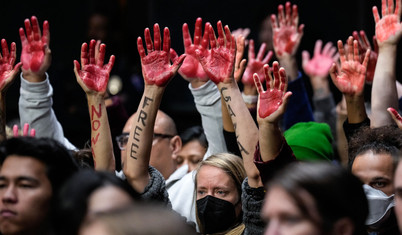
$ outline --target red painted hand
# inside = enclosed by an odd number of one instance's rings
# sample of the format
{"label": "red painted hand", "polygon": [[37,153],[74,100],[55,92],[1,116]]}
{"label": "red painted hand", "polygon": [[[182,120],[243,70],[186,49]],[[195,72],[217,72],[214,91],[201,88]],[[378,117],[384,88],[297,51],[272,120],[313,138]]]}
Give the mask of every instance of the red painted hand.
{"label": "red painted hand", "polygon": [[370,48],[370,57],[367,70],[366,82],[370,84],[372,83],[373,79],[378,56],[378,46],[376,38],[376,36],[373,36],[374,51],[372,48],[364,31],[362,29],[359,33],[356,31],[353,32],[353,36],[354,40],[357,40],[359,48],[360,60],[360,62],[363,62],[365,54],[368,48],[369,50]]}
{"label": "red painted hand", "polygon": [[[190,81],[193,79],[198,79],[202,81],[207,81],[208,77],[201,65],[197,59],[195,50],[200,46],[202,38],[202,18],[197,18],[195,26],[194,37],[194,42],[192,42],[188,26],[185,22],[182,29],[183,33],[183,39],[186,57],[182,65],[179,70],[181,76],[188,81]],[[204,31],[204,36],[208,37],[207,30]],[[209,28],[209,23],[205,23],[205,28]]]}
{"label": "red painted hand", "polygon": [[302,56],[303,61],[302,66],[304,71],[310,78],[315,77],[327,78],[331,66],[338,58],[340,54],[336,54],[336,49],[331,42],[326,43],[326,44],[322,50],[322,40],[317,40],[315,45],[313,58],[310,61],[310,55],[307,51],[303,51]]}
{"label": "red painted hand", "polygon": [[21,61],[23,65],[22,68],[23,72],[30,72],[41,75],[44,74],[49,67],[50,66],[51,54],[49,47],[50,36],[49,29],[49,23],[46,21],[44,21],[43,26],[43,36],[41,33],[38,21],[36,17],[32,15],[31,22],[26,18],[25,23],[26,36],[23,28],[19,28],[19,32],[22,46]]}
{"label": "red painted hand", "polygon": [[170,64],[171,57],[170,56],[170,36],[169,29],[166,27],[164,30],[163,46],[163,50],[161,50],[161,39],[159,25],[155,23],[154,28],[154,43],[152,43],[151,35],[149,28],[146,28],[144,33],[147,50],[148,55],[146,55],[143,45],[142,38],[138,36],[137,43],[138,50],[141,58],[142,71],[146,86],[147,85],[156,85],[162,87],[166,86],[170,79],[175,75],[185,59],[186,55],[182,55],[179,57],[173,58],[173,65]]}
{"label": "red painted hand", "polygon": [[296,52],[302,38],[304,25],[302,24],[298,26],[299,17],[298,16],[298,10],[297,5],[293,5],[293,9],[292,10],[290,2],[286,2],[285,9],[286,7],[286,14],[285,16],[283,4],[278,6],[278,21],[276,15],[271,15],[271,22],[273,33],[273,44],[276,55],[279,57],[286,53],[287,54],[294,55]]}
{"label": "red painted hand", "polygon": [[217,22],[218,34],[218,42],[217,42],[214,31],[211,25],[208,26],[209,41],[212,49],[208,49],[208,42],[205,36],[205,34],[200,47],[196,50],[197,58],[200,62],[206,73],[213,82],[217,84],[221,82],[226,83],[232,82],[234,75],[234,65],[236,53],[236,42],[235,37],[231,35],[228,25],[223,29],[221,21]]}
{"label": "red painted hand", "polygon": [[399,129],[402,129],[402,119],[401,115],[394,109],[395,108],[389,107],[387,110],[393,119],[394,121],[397,125]]}
{"label": "red painted hand", "polygon": [[376,6],[374,6],[372,10],[376,25],[376,35],[378,42],[380,46],[384,43],[397,44],[402,35],[401,22],[400,24],[401,8],[401,0],[396,0],[396,6],[394,10],[394,5],[393,0],[382,0],[382,18],[381,20]]}
{"label": "red painted hand", "polygon": [[253,75],[255,73],[257,73],[259,78],[263,80],[264,78],[264,64],[268,64],[271,59],[273,55],[273,51],[268,51],[264,58],[264,55],[266,51],[266,44],[264,43],[262,44],[256,58],[255,56],[254,41],[250,40],[248,55],[248,59],[249,61],[247,65],[246,69],[242,78],[242,82],[243,84],[252,85],[254,84]]}
{"label": "red painted hand", "polygon": [[28,131],[30,137],[35,137],[36,133],[36,130],[33,128],[32,127],[30,133],[29,130],[29,124],[27,123],[25,123],[22,131],[22,135],[20,135],[20,132],[17,125],[14,125],[13,128],[13,137],[26,136],[28,136]]}
{"label": "red painted hand", "polygon": [[264,91],[258,74],[254,74],[253,78],[259,94],[258,107],[258,119],[264,119],[265,117],[268,122],[277,122],[283,114],[285,110],[285,107],[292,92],[286,92],[287,88],[287,78],[285,70],[283,68],[279,69],[279,64],[275,61],[273,64],[273,79],[270,73],[270,69],[268,65],[264,65],[264,75],[266,82],[266,91]]}
{"label": "red painted hand", "polygon": [[337,67],[334,62],[330,70],[330,74],[333,81],[336,86],[343,94],[353,96],[362,95],[363,91],[370,51],[369,48],[366,52],[365,57],[362,64],[360,61],[358,49],[358,44],[356,40],[353,41],[353,37],[349,37],[347,43],[348,45],[346,53],[342,42],[338,40],[338,47],[340,56],[341,64],[340,72],[337,71]]}
{"label": "red painted hand", "polygon": [[78,82],[86,93],[98,93],[102,95],[105,95],[110,73],[112,69],[115,60],[115,56],[112,55],[108,63],[104,65],[105,49],[106,45],[101,43],[97,57],[95,57],[96,51],[95,53],[96,41],[92,39],[89,46],[89,50],[87,43],[83,43],[81,49],[81,60],[82,70],[78,61],[74,60],[74,71]]}
{"label": "red painted hand", "polygon": [[234,78],[236,82],[239,82],[243,75],[245,71],[246,67],[246,59],[243,59],[244,52],[246,43],[245,37],[241,35],[236,36],[238,37],[235,36],[236,40],[236,54],[235,61]]}
{"label": "red painted hand", "polygon": [[5,91],[9,86],[16,76],[20,69],[22,65],[22,63],[21,62],[17,64],[14,66],[16,58],[16,46],[15,42],[11,43],[11,50],[9,51],[7,43],[5,39],[2,39],[1,41],[2,55],[0,55],[0,92]]}

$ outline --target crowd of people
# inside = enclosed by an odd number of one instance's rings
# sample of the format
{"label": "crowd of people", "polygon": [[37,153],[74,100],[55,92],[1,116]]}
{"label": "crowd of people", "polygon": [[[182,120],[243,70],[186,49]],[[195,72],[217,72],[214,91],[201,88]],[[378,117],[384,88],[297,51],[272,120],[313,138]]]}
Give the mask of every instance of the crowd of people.
{"label": "crowd of people", "polygon": [[[8,235],[27,234],[235,234],[379,234],[399,234],[402,229],[402,167],[400,162],[402,143],[402,118],[398,112],[402,106],[402,87],[396,77],[397,45],[402,36],[402,0],[382,0],[381,12],[374,6],[375,35],[372,46],[364,31],[355,32],[344,42],[338,40],[337,47],[317,39],[313,54],[302,51],[302,73],[298,67],[296,55],[303,36],[304,25],[299,23],[298,7],[289,2],[278,6],[278,12],[265,20],[271,36],[270,43],[262,43],[256,53],[254,39],[247,40],[249,30],[240,29],[233,32],[219,20],[215,26],[197,17],[192,37],[187,22],[182,25],[184,52],[181,56],[172,48],[169,28],[160,29],[158,24],[144,30],[144,37],[138,37],[137,43],[144,83],[144,90],[136,112],[127,118],[119,97],[108,94],[108,82],[116,57],[106,58],[106,45],[96,38],[82,44],[80,60],[74,60],[73,67],[77,82],[87,97],[91,134],[88,148],[79,149],[67,139],[52,107],[53,90],[47,73],[51,60],[49,23],[44,20],[42,28],[35,16],[25,20],[24,27],[19,29],[22,47],[19,63],[15,43],[1,39],[0,79],[0,234]],[[186,80],[201,118],[200,124],[179,133],[174,120],[159,108],[168,84],[178,72]],[[19,109],[22,132],[6,126],[6,91],[19,74],[21,81]],[[331,90],[329,77],[343,95],[342,101],[336,104]],[[372,83],[371,102],[365,103],[364,91],[365,83]],[[304,85],[305,78],[309,80],[313,89],[312,103]],[[122,128],[117,136],[113,132],[117,120]],[[120,157],[115,157],[116,147],[121,151]],[[248,57],[244,52],[248,45]]]}

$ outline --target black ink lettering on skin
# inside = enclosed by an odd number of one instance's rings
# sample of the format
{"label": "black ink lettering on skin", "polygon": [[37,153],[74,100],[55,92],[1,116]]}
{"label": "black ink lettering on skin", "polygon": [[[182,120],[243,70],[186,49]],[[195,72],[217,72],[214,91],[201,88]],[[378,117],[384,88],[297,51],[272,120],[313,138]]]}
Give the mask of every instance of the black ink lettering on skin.
{"label": "black ink lettering on skin", "polygon": [[149,105],[148,101],[152,101],[151,102],[154,100],[150,98],[145,96],[144,99],[144,101],[142,107],[143,108],[148,105]]}
{"label": "black ink lettering on skin", "polygon": [[[237,143],[239,147],[240,152],[243,152],[248,155],[249,153],[243,146],[238,139],[239,135],[236,135]],[[237,127],[237,123],[233,123],[234,130],[236,131]]]}
{"label": "black ink lettering on skin", "polygon": [[137,154],[136,149],[138,149],[138,145],[137,145],[134,143],[132,143],[131,148],[130,157],[136,159],[137,161],[137,157],[133,154],[136,154],[136,152]]}
{"label": "black ink lettering on skin", "polygon": [[141,131],[141,133],[143,129],[141,127],[137,126],[136,125],[133,137],[134,140],[138,142],[140,141],[137,136],[141,135],[140,134],[139,132]]}
{"label": "black ink lettering on skin", "polygon": [[145,127],[146,126],[145,121],[147,118],[147,113],[145,111],[141,110],[137,121],[139,122],[141,119],[142,125]]}
{"label": "black ink lettering on skin", "polygon": [[229,96],[224,96],[223,91],[227,90],[226,86],[225,88],[224,86],[221,90],[221,95],[224,99],[225,102],[231,101],[231,97]]}
{"label": "black ink lettering on skin", "polygon": [[[140,126],[136,125],[135,128],[133,138],[134,141],[133,142],[131,145],[131,149],[130,156],[135,159],[137,160],[137,157],[134,155],[136,154],[139,147],[137,143],[141,142],[140,141],[140,137],[141,133],[143,130]],[[141,110],[139,114],[137,122],[139,122],[141,121],[142,126],[145,127],[146,125],[146,120],[148,116],[148,114],[143,110]],[[153,101],[154,100],[150,98],[145,96],[144,99],[142,106],[142,109],[151,104],[149,103]]]}
{"label": "black ink lettering on skin", "polygon": [[230,117],[232,117],[232,116],[236,117],[236,116],[230,105],[228,104],[227,106]]}

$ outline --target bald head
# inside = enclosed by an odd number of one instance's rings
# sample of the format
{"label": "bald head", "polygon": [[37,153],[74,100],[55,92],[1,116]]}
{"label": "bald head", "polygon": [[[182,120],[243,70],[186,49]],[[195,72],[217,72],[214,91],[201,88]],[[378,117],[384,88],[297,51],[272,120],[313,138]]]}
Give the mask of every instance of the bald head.
{"label": "bald head", "polygon": [[[158,111],[155,122],[155,126],[159,127],[158,131],[159,130],[163,131],[163,133],[161,134],[177,135],[177,129],[175,123],[171,117],[164,112],[160,110],[158,110]],[[131,129],[134,118],[135,112],[127,121],[123,129],[123,133],[129,133]]]}
{"label": "bald head", "polygon": [[[155,138],[152,141],[152,146],[150,160],[150,165],[154,167],[161,172],[165,179],[169,178],[169,176],[177,169],[177,165],[174,159],[178,158],[177,157],[177,153],[181,150],[182,143],[180,138],[177,134],[176,126],[172,118],[162,111],[158,110],[155,122],[154,129],[154,134],[160,134],[164,136],[153,137]],[[123,133],[130,133],[134,119],[134,113],[128,120],[125,125],[123,129]],[[125,156],[126,154],[125,150],[122,150],[122,156]],[[121,160],[124,161],[124,158]]]}

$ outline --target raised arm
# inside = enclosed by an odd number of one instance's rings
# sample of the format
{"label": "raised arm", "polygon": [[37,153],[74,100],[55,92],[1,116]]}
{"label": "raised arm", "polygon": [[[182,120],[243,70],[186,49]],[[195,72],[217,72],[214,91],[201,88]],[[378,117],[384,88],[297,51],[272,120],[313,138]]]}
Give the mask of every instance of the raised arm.
{"label": "raised arm", "polygon": [[20,122],[21,126],[25,123],[30,123],[31,126],[36,129],[38,137],[47,137],[52,138],[64,144],[69,149],[76,149],[64,136],[62,127],[58,121],[52,107],[53,102],[52,98],[53,94],[53,90],[48,78],[47,71],[51,64],[51,53],[49,45],[50,41],[49,21],[43,21],[43,33],[40,29],[38,19],[33,15],[30,20],[26,18],[25,23],[25,33],[23,28],[19,28],[19,32],[22,46],[21,61],[23,64],[22,68],[19,106]]}
{"label": "raised arm", "polygon": [[287,88],[287,82],[286,73],[284,68],[279,68],[278,62],[273,62],[273,78],[268,65],[264,65],[264,76],[262,81],[266,80],[266,88],[265,92],[261,83],[261,79],[258,74],[254,74],[253,78],[259,95],[257,115],[257,119],[259,126],[259,142],[261,157],[264,162],[275,159],[278,155],[283,145],[284,138],[279,126],[279,121],[285,112],[287,104],[291,95],[291,92],[286,92]]}
{"label": "raised arm", "polygon": [[139,192],[143,192],[149,181],[150,177],[148,170],[153,137],[153,131],[157,112],[165,89],[167,84],[176,73],[183,62],[185,55],[176,58],[172,65],[170,63],[170,35],[168,27],[164,29],[163,44],[161,38],[159,24],[154,24],[154,41],[152,42],[150,30],[147,27],[144,31],[147,54],[144,49],[141,36],[137,40],[137,45],[141,61],[142,72],[145,84],[143,95],[134,118],[127,145],[127,154],[123,170],[129,183]]}
{"label": "raised arm", "polygon": [[8,88],[14,80],[22,65],[21,62],[14,65],[16,60],[16,43],[12,42],[9,50],[6,40],[2,38],[1,42],[1,46],[2,52],[0,56],[0,142],[6,139],[6,104],[5,100],[6,92]]}
{"label": "raised arm", "polygon": [[364,104],[364,86],[368,62],[369,61],[370,49],[367,50],[362,64],[360,61],[358,49],[358,45],[356,40],[353,41],[353,37],[349,37],[347,41],[348,46],[345,51],[342,41],[338,40],[338,48],[342,67],[338,68],[334,62],[330,69],[330,75],[336,87],[342,92],[345,97],[347,109],[348,122],[353,124],[363,122],[367,117],[367,116]]}
{"label": "raised arm", "polygon": [[[209,37],[206,29],[202,35],[202,19],[198,17],[195,24],[194,37],[192,41],[188,25],[185,23],[182,28],[183,34],[183,39],[186,57],[182,65],[179,70],[179,74],[190,83],[189,88],[194,98],[194,102],[197,110],[201,116],[201,122],[209,144],[208,149],[204,157],[204,159],[215,153],[225,152],[226,150],[225,144],[222,131],[222,116],[221,111],[220,95],[216,86],[209,80],[208,76],[197,59],[195,51],[200,45],[204,37]],[[209,27],[210,23],[205,23],[205,28]],[[178,56],[174,53],[173,59]]]}
{"label": "raised arm", "polygon": [[115,171],[115,164],[111,134],[104,98],[105,98],[107,85],[109,79],[109,75],[114,63],[115,58],[112,54],[108,63],[104,65],[105,50],[106,45],[101,43],[100,47],[95,47],[96,41],[92,39],[88,47],[88,43],[83,43],[81,49],[81,67],[78,61],[74,60],[74,70],[77,81],[85,92],[87,99],[91,125],[91,148],[96,171],[97,170],[102,170]]}
{"label": "raised arm", "polygon": [[234,73],[236,50],[236,43],[235,38],[231,34],[228,26],[222,27],[220,20],[217,25],[219,37],[216,39],[212,26],[209,26],[209,42],[212,49],[208,49],[208,40],[203,40],[200,47],[196,50],[197,56],[206,73],[213,82],[216,83],[221,94],[221,98],[224,100],[236,132],[237,142],[243,158],[244,164],[249,181],[250,187],[257,187],[262,185],[260,180],[258,171],[253,162],[253,151],[258,139],[258,130],[242,98],[240,91],[234,78]]}
{"label": "raised arm", "polygon": [[401,11],[401,0],[396,0],[396,4],[394,8],[394,0],[382,0],[382,18],[380,18],[377,7],[373,6],[373,13],[376,25],[376,29],[375,29],[379,51],[378,58],[373,81],[371,101],[372,110],[371,121],[371,127],[379,127],[394,123],[391,117],[386,110],[389,107],[398,108],[398,99],[396,85],[396,69],[397,45],[402,36],[402,29],[400,21]]}
{"label": "raised arm", "polygon": [[286,2],[285,7],[285,11],[283,5],[278,5],[278,16],[274,15],[275,14],[271,15],[271,22],[273,33],[273,46],[277,57],[280,63],[285,69],[290,82],[294,80],[298,77],[298,69],[297,62],[295,56],[303,35],[304,24],[298,25],[299,21],[298,9],[297,5],[291,6],[291,2]]}

